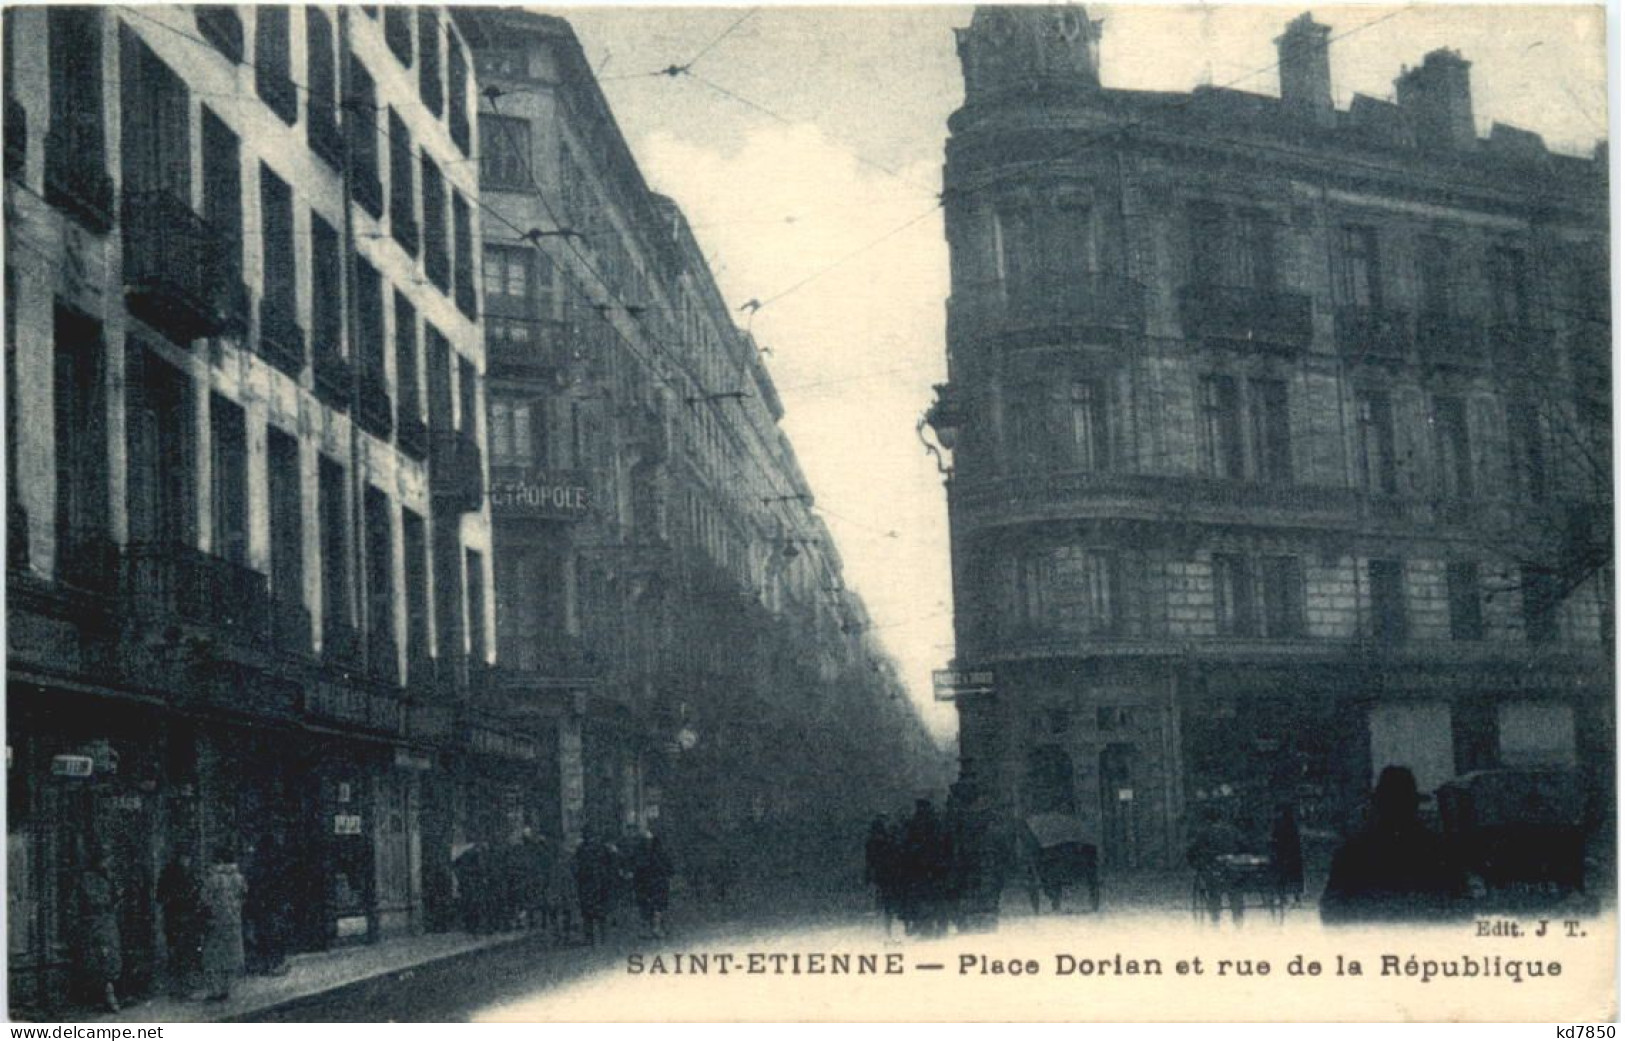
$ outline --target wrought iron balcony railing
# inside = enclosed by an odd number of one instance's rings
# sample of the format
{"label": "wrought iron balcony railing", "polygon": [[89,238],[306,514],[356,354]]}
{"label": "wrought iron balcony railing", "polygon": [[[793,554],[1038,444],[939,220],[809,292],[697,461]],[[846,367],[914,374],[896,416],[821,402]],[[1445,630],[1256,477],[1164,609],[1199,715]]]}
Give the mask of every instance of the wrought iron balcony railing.
{"label": "wrought iron balcony railing", "polygon": [[1242,346],[1270,352],[1295,352],[1307,347],[1313,338],[1312,301],[1306,294],[1252,287],[1228,286],[1209,283],[1195,283],[1182,287],[1179,296],[1182,325],[1188,338],[1222,342],[1228,346]]}
{"label": "wrought iron balcony railing", "polygon": [[126,194],[124,209],[124,276],[126,299],[132,313],[180,342],[242,330],[246,316],[246,294],[240,278],[240,244],[202,218],[184,201],[167,189]]}
{"label": "wrought iron balcony railing", "polygon": [[106,233],[114,224],[114,186],[106,168],[105,131],[98,114],[82,118],[67,118],[53,122],[45,137],[45,184],[47,201],[72,216],[88,229],[97,233]]}
{"label": "wrought iron balcony railing", "polygon": [[1339,351],[1344,358],[1354,362],[1403,362],[1408,359],[1412,344],[1413,318],[1408,312],[1361,306],[1345,306],[1337,309],[1335,316],[1336,337]]}
{"label": "wrought iron balcony railing", "polygon": [[296,379],[302,375],[306,365],[306,339],[304,329],[298,324],[292,300],[285,296],[267,296],[260,299],[259,320],[259,336],[260,354],[274,367]]}
{"label": "wrought iron balcony railing", "polygon": [[483,505],[485,489],[482,454],[476,439],[468,432],[434,430],[430,436],[430,484],[432,498],[459,512],[478,512]]}

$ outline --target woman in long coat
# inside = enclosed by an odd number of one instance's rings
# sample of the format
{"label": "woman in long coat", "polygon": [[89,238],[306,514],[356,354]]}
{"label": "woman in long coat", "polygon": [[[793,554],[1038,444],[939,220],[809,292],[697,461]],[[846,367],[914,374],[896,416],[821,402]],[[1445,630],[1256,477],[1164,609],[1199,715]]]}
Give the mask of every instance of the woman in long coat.
{"label": "woman in long coat", "polygon": [[204,923],[202,949],[202,960],[209,991],[209,1000],[221,1001],[228,999],[232,980],[244,970],[243,906],[248,886],[229,852],[221,851],[203,886]]}
{"label": "woman in long coat", "polygon": [[80,938],[80,962],[86,983],[103,1001],[109,1011],[120,1010],[115,986],[122,975],[122,947],[119,923],[121,893],[112,873],[111,859],[103,853],[78,878],[76,896]]}

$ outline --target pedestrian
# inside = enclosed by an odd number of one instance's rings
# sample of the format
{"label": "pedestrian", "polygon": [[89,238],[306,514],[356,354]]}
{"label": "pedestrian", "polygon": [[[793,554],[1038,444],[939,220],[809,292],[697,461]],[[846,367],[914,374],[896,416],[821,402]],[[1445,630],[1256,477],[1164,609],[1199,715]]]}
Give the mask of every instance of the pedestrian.
{"label": "pedestrian", "polygon": [[549,860],[548,894],[552,927],[553,944],[561,946],[573,942],[576,925],[576,888],[572,870],[572,859],[561,846]]}
{"label": "pedestrian", "polygon": [[1216,924],[1220,921],[1224,901],[1229,900],[1233,921],[1239,924],[1243,918],[1244,896],[1234,871],[1226,870],[1223,858],[1241,853],[1244,843],[1240,832],[1219,805],[1209,804],[1202,809],[1202,820],[1187,851],[1187,860],[1196,873],[1198,891],[1204,902],[1211,921]]}
{"label": "pedestrian", "polygon": [[1300,903],[1304,889],[1304,868],[1301,835],[1296,818],[1295,808],[1290,802],[1278,805],[1276,816],[1271,828],[1270,845],[1271,864],[1276,884],[1277,899],[1283,907],[1289,902],[1294,905]]}
{"label": "pedestrian", "polygon": [[201,957],[210,1002],[228,1000],[233,980],[244,971],[243,909],[248,887],[228,846],[216,850],[215,862],[203,884],[202,902],[205,913]]}
{"label": "pedestrian", "polygon": [[1464,875],[1454,864],[1442,840],[1427,829],[1418,817],[1419,796],[1414,775],[1408,768],[1391,765],[1383,768],[1372,794],[1369,822],[1335,852],[1320,908],[1322,921],[1329,924],[1375,921],[1422,921],[1449,918],[1465,910],[1466,885]]}
{"label": "pedestrian", "polygon": [[670,884],[675,869],[658,835],[649,834],[642,837],[637,846],[633,859],[633,891],[646,938],[665,938],[664,918],[669,906]]}
{"label": "pedestrian", "polygon": [[543,929],[551,924],[550,880],[552,869],[552,852],[546,840],[528,826],[521,832],[518,861],[521,869],[525,924],[528,929]]}
{"label": "pedestrian", "polygon": [[938,817],[930,799],[922,798],[917,800],[914,814],[904,826],[901,844],[901,862],[904,888],[908,895],[907,905],[913,920],[905,919],[905,925],[913,927],[908,931],[927,936],[939,936],[946,932],[948,912],[946,892],[951,861],[950,840]]}
{"label": "pedestrian", "polygon": [[456,854],[453,859],[453,878],[460,916],[465,930],[471,934],[478,935],[484,932],[484,908],[487,900],[486,891],[487,887],[485,875],[486,849],[482,844],[473,844]]}
{"label": "pedestrian", "polygon": [[282,843],[276,833],[268,833],[257,846],[251,846],[246,860],[244,878],[248,888],[244,909],[245,924],[253,939],[254,972],[275,976],[287,973],[287,931],[293,912],[289,886],[291,865],[283,854]]}
{"label": "pedestrian", "polygon": [[898,911],[898,853],[895,840],[884,814],[879,814],[872,821],[865,844],[865,884],[874,888],[876,907],[881,914],[887,937],[891,935],[893,919]]}
{"label": "pedestrian", "polygon": [[104,852],[95,852],[87,866],[80,872],[75,889],[76,912],[79,938],[79,962],[86,990],[100,1000],[108,1011],[117,1012],[121,1008],[116,990],[123,974],[122,947],[119,918],[123,894],[114,876],[111,857]]}
{"label": "pedestrian", "polygon": [[172,996],[183,999],[189,996],[201,971],[200,953],[203,919],[202,885],[190,851],[178,850],[160,874],[157,894],[162,913],[168,960],[169,989]]}
{"label": "pedestrian", "polygon": [[612,850],[590,832],[584,838],[575,855],[574,875],[585,940],[588,945],[602,943],[605,937],[605,925],[616,869]]}

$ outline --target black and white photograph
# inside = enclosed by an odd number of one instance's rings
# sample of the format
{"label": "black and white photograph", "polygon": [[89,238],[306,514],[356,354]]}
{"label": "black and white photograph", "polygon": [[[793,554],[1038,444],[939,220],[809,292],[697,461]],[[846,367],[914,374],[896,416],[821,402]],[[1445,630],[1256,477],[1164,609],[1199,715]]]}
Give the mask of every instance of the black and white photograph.
{"label": "black and white photograph", "polygon": [[723,1022],[1611,1022],[1618,1017],[1616,641],[1609,46],[1603,5],[1059,4],[862,6],[25,5],[3,7],[7,1015],[52,1024]]}

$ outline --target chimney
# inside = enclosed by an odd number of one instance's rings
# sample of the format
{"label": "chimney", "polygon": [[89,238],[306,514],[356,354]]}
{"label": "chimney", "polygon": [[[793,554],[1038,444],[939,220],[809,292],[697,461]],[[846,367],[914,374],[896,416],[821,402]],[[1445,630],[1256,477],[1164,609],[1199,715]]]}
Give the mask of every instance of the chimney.
{"label": "chimney", "polygon": [[1328,128],[1335,123],[1329,63],[1329,27],[1316,23],[1308,11],[1287,24],[1282,35],[1276,39],[1279,59],[1280,92],[1285,108],[1298,117]]}
{"label": "chimney", "polygon": [[1472,107],[1469,72],[1471,63],[1463,59],[1456,50],[1440,49],[1426,54],[1422,66],[1405,69],[1395,83],[1398,104],[1412,124],[1418,145],[1427,148],[1473,148],[1477,139]]}

